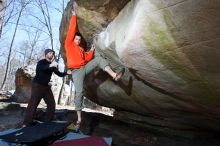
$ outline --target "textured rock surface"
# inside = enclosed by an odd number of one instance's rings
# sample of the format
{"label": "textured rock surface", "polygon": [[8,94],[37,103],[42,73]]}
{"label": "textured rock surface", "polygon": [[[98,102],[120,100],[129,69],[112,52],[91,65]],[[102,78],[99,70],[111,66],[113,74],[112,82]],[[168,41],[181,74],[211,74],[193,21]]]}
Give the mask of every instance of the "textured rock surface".
{"label": "textured rock surface", "polygon": [[[78,25],[78,30],[83,33],[83,38],[84,38],[81,43],[83,47],[89,46],[90,45],[85,43],[91,42],[92,38],[100,32],[113,20],[129,0],[119,0],[121,1],[115,0],[95,0],[97,1],[89,0],[76,0],[78,6],[76,11],[77,11],[78,20],[77,21],[83,25]],[[65,10],[61,25],[60,26],[60,40],[61,44],[64,44],[65,39],[68,28],[67,26],[69,23],[69,19],[71,16],[71,12],[73,8],[73,1],[70,1],[67,6]],[[65,61],[65,52],[63,51],[62,55]],[[63,45],[61,45],[62,50],[64,50],[65,50]],[[79,6],[83,5],[82,6],[82,7]]]}
{"label": "textured rock surface", "polygon": [[[6,99],[5,100],[4,102],[0,101],[0,117],[1,115],[0,124],[0,131],[8,129],[16,128],[21,125],[22,121],[23,121],[24,111],[25,109],[20,106],[19,104],[7,102],[8,101],[10,100]],[[1,99],[1,94],[0,97]]]}
{"label": "textured rock surface", "polygon": [[[113,0],[99,1],[77,1],[78,5],[76,10],[78,18],[78,27],[86,41],[91,42],[93,35],[97,49],[110,60],[112,65],[118,64],[122,64],[127,67],[127,71],[123,79],[118,83],[113,82],[105,73],[98,71],[90,74],[86,81],[86,91],[90,98],[102,105],[115,108],[116,110],[115,116],[125,121],[139,124],[151,128],[185,136],[190,132],[194,132],[198,134],[203,132],[212,135],[220,132],[219,123],[220,125],[220,63],[219,59],[220,55],[220,49],[219,45],[220,39],[220,0],[214,0],[210,1],[204,0],[197,1],[189,0],[138,0],[124,1],[120,3]],[[66,9],[63,20],[61,24],[61,43],[63,44],[72,6],[72,0]],[[111,3],[117,5],[117,12],[113,9],[109,9],[103,4]],[[65,50],[62,55],[65,57]],[[113,13],[115,15],[108,15]]]}
{"label": "textured rock surface", "polygon": [[35,74],[35,66],[32,66],[28,69],[19,68],[16,72],[15,82],[16,86],[15,92],[13,97],[13,99],[14,97],[17,102],[27,103],[29,101],[31,94],[31,90],[32,80]]}
{"label": "textured rock surface", "polygon": [[[16,89],[14,94],[13,97],[14,98],[16,102],[26,103],[29,101],[31,94],[31,90],[32,80],[35,75],[35,70],[36,66],[35,65],[31,65],[24,68],[19,68],[16,73],[16,82],[15,80],[16,85]],[[50,82],[52,91],[56,102],[58,102],[58,98],[60,93],[60,91],[62,84],[62,79],[56,75],[52,75],[51,80]],[[63,94],[66,94],[64,95],[69,96],[69,94],[68,93],[64,91]],[[68,86],[67,84],[66,86]]]}

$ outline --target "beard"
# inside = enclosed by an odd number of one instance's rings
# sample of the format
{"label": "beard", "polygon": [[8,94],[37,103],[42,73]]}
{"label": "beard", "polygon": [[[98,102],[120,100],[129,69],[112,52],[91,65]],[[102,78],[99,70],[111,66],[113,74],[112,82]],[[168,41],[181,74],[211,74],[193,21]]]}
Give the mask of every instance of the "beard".
{"label": "beard", "polygon": [[55,56],[46,56],[46,58],[47,60],[52,61],[54,57]]}

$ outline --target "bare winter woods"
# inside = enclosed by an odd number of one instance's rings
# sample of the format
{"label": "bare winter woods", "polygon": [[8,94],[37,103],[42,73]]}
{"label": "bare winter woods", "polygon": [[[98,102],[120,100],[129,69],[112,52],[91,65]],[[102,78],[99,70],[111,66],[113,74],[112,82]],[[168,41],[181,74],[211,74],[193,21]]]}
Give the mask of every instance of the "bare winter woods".
{"label": "bare winter woods", "polygon": [[55,1],[49,0],[0,0],[0,69],[1,67],[0,76],[0,90],[10,90],[14,89],[15,73],[17,69],[37,62],[43,55],[43,50],[46,48],[50,48],[56,51],[56,59],[60,58],[60,54],[59,52],[60,48],[59,37],[59,27],[62,15],[67,2],[67,0],[59,0]]}

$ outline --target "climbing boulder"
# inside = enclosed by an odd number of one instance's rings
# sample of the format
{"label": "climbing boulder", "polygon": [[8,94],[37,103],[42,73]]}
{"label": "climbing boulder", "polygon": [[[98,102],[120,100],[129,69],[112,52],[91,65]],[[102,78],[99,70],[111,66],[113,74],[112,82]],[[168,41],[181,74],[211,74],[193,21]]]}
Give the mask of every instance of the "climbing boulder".
{"label": "climbing boulder", "polygon": [[[31,96],[31,92],[32,80],[33,79],[35,75],[35,71],[36,65],[31,65],[23,68],[19,68],[16,72],[16,76],[15,81],[16,87],[15,92],[13,96],[16,102],[27,103],[28,103],[29,100]],[[52,75],[50,83],[52,92],[53,92],[54,97],[56,102],[58,102],[58,98],[59,98],[60,91],[62,84],[62,78],[61,78],[56,75]],[[69,96],[65,93],[67,92],[62,92],[66,95],[64,96]]]}
{"label": "climbing boulder", "polygon": [[[165,1],[161,0],[156,1],[152,0],[136,0],[116,2],[115,0],[97,1],[76,0],[76,8],[78,29],[82,34],[84,39],[87,43],[87,48],[92,41],[97,49],[109,62],[116,70],[118,65],[122,65],[126,67],[126,72],[122,80],[116,83],[104,72],[97,69],[87,76],[85,84],[87,97],[96,102],[102,105],[116,109],[115,116],[123,121],[135,123],[150,128],[161,131],[179,135],[186,136],[190,133],[201,136],[200,133],[204,133],[210,136],[220,132],[219,124],[220,102],[220,60],[219,62],[220,52],[219,46],[220,38],[220,0],[214,0],[210,1],[204,0],[197,1],[169,0]],[[62,52],[63,57],[65,58],[64,42],[66,35],[73,5],[73,1],[71,0],[65,10],[60,29]]]}

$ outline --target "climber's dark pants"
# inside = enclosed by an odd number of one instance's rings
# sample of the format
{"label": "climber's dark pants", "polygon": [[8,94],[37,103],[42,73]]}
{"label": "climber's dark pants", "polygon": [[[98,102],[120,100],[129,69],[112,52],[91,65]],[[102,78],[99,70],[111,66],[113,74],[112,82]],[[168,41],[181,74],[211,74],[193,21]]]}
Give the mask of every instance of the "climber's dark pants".
{"label": "climber's dark pants", "polygon": [[46,115],[47,117],[46,121],[51,121],[53,118],[55,110],[55,102],[53,94],[51,90],[50,86],[44,86],[36,83],[32,83],[31,97],[28,104],[26,111],[26,112],[23,123],[25,125],[30,125],[32,121],[34,115],[37,107],[39,104],[42,98],[44,98],[43,99],[47,105]]}

